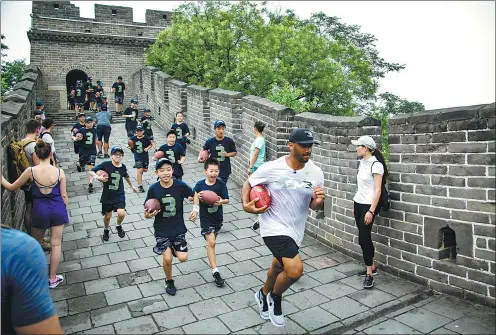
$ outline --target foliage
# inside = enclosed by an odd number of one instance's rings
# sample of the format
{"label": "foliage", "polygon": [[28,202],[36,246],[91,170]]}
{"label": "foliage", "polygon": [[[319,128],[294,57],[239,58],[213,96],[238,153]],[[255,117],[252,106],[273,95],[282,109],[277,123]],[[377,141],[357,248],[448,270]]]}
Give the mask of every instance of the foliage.
{"label": "foliage", "polygon": [[26,66],[25,59],[21,59],[19,60],[15,60],[12,62],[5,62],[2,66],[2,80],[1,92],[2,100],[3,102],[3,97],[5,93],[11,90],[23,75]]}
{"label": "foliage", "polygon": [[322,13],[315,14],[308,20],[300,20],[291,10],[283,14],[268,11],[265,3],[243,1],[239,2],[204,1],[183,3],[175,11],[172,26],[160,33],[156,41],[146,52],[146,64],[159,67],[176,78],[189,83],[210,87],[217,87],[265,97],[292,108],[300,112],[309,110],[338,115],[354,115],[361,112],[374,100],[379,81],[387,72],[400,70],[405,66],[387,62],[380,58],[374,44],[375,39],[372,35],[361,33],[358,26],[349,26],[340,22],[337,17],[329,17]]}
{"label": "foliage", "polygon": [[[1,45],[1,51],[2,51],[1,55],[2,57],[6,57],[8,55],[3,53],[4,50],[9,50],[9,47],[2,42]],[[1,34],[1,40],[4,40],[6,38],[5,35]]]}
{"label": "foliage", "polygon": [[389,92],[379,94],[377,102],[372,107],[372,111],[368,114],[372,117],[381,121],[382,135],[382,151],[387,162],[389,155],[389,144],[388,140],[389,132],[389,118],[396,115],[403,114],[411,114],[425,110],[424,104],[416,101],[412,102],[409,101]]}

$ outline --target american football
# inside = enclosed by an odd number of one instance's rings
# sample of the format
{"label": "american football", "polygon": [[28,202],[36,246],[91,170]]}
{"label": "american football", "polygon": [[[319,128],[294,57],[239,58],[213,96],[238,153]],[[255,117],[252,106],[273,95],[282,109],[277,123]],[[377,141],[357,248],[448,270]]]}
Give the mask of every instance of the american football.
{"label": "american football", "polygon": [[271,203],[271,199],[270,194],[266,187],[263,185],[256,185],[251,189],[250,194],[250,201],[251,201],[256,198],[260,198],[259,199],[255,204],[256,208],[260,208],[264,206],[265,206],[269,207]]}
{"label": "american football", "polygon": [[99,170],[95,173],[99,176],[104,177],[108,179],[109,177],[108,173],[106,171],[102,170]]}
{"label": "american football", "polygon": [[207,150],[201,150],[198,157],[198,162],[202,163],[203,162],[210,157],[210,152]]}
{"label": "american football", "polygon": [[154,157],[157,161],[158,160],[164,157],[164,155],[165,155],[163,151],[157,151],[154,155]]}
{"label": "american football", "polygon": [[75,136],[78,141],[79,141],[83,140],[83,136],[84,138],[83,134],[79,133],[78,132]]}
{"label": "american football", "polygon": [[148,212],[154,212],[155,210],[159,210],[161,209],[161,205],[159,201],[157,199],[151,198],[145,202],[144,207]]}
{"label": "american football", "polygon": [[202,197],[201,201],[208,205],[212,205],[219,201],[220,197],[214,192],[209,190],[206,190],[202,192]]}

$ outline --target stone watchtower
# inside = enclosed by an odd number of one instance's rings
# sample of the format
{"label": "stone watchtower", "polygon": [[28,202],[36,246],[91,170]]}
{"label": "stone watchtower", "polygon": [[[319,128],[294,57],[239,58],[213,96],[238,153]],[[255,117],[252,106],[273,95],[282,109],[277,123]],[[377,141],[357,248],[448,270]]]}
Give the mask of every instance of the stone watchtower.
{"label": "stone watchtower", "polygon": [[134,95],[131,78],[134,73],[144,66],[144,50],[154,42],[157,34],[170,25],[172,13],[167,11],[146,10],[146,23],[133,22],[133,8],[95,4],[95,19],[80,17],[80,9],[68,1],[33,1],[31,29],[27,32],[31,47],[30,62],[37,65],[41,71],[42,81],[38,95],[44,99],[47,110],[52,112],[62,109],[67,109],[67,97],[69,88],[78,79],[85,80],[89,76],[93,77],[93,81],[101,80],[109,100],[109,108],[114,109],[113,94],[110,94],[112,84],[121,76],[126,84],[126,101]]}

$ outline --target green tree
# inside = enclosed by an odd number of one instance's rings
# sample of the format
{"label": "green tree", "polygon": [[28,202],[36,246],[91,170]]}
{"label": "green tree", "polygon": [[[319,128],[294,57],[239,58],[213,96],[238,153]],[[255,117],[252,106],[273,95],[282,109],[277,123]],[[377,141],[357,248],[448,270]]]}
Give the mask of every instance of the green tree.
{"label": "green tree", "polygon": [[384,92],[386,93],[379,94],[376,103],[372,105],[371,110],[368,114],[372,117],[381,121],[382,135],[382,150],[387,161],[388,161],[389,151],[389,143],[388,139],[389,133],[389,121],[390,117],[401,114],[412,114],[418,112],[425,111],[425,107],[424,104],[416,101],[409,101],[389,92]]}
{"label": "green tree", "polygon": [[[2,42],[1,45],[1,52],[2,50],[1,55],[2,57],[6,57],[8,55],[3,53],[4,50],[9,50],[9,47]],[[6,38],[5,35],[1,34],[1,40],[4,40]]]}
{"label": "green tree", "polygon": [[337,115],[354,115],[361,112],[374,99],[378,86],[378,79],[388,72],[403,69],[402,65],[388,63],[378,56],[372,35],[362,34],[357,26],[348,26],[339,22],[337,18],[328,17],[321,13],[313,15],[310,20],[300,20],[291,10],[283,14],[270,12],[265,4],[245,1],[234,3],[218,1],[188,2],[181,5],[175,10],[172,26],[160,33],[155,43],[147,50],[146,57],[147,64],[159,67],[173,76],[188,83],[234,90],[269,98],[300,111],[310,110]]}
{"label": "green tree", "polygon": [[13,62],[5,62],[2,66],[2,81],[1,92],[2,100],[3,102],[3,97],[5,93],[11,90],[20,79],[23,75],[26,66],[25,59],[18,60],[14,60]]}

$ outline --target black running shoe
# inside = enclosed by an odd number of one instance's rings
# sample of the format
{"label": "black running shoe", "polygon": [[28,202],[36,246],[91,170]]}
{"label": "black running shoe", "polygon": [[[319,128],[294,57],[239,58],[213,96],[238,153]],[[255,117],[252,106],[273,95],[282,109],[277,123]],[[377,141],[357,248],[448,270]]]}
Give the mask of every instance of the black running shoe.
{"label": "black running shoe", "polygon": [[[357,276],[361,277],[365,277],[367,274],[367,270],[365,269],[363,270],[358,273],[357,272]],[[375,269],[373,269],[372,273],[374,276],[378,274],[377,269],[376,267]]]}
{"label": "black running shoe", "polygon": [[94,184],[90,183],[88,188],[88,192],[91,193],[95,192],[94,191],[93,185]]}
{"label": "black running shoe", "polygon": [[367,274],[365,277],[363,284],[363,287],[367,289],[371,289],[374,285],[374,281],[373,276]]}
{"label": "black running shoe", "polygon": [[109,236],[110,230],[106,229],[104,229],[103,240],[105,241],[109,241]]}
{"label": "black running shoe", "polygon": [[260,226],[258,219],[253,225],[252,228],[254,230],[258,230]]}
{"label": "black running shoe", "polygon": [[213,278],[214,276],[215,283],[217,287],[222,287],[224,285],[225,281],[221,276],[219,272],[217,271],[213,273]]}
{"label": "black running shoe", "polygon": [[104,159],[106,159],[110,158],[110,155],[106,154],[104,154]]}
{"label": "black running shoe", "polygon": [[103,158],[103,156],[102,152],[98,152],[96,156],[98,158]]}
{"label": "black running shoe", "polygon": [[174,296],[176,294],[177,290],[174,285],[174,280],[165,280],[165,285],[166,293],[169,295]]}
{"label": "black running shoe", "polygon": [[146,192],[145,191],[142,185],[141,185],[139,186],[138,187],[138,191],[142,193]]}
{"label": "black running shoe", "polygon": [[79,166],[79,162],[76,162],[77,171],[80,172],[82,172],[82,169],[80,165]]}
{"label": "black running shoe", "polygon": [[124,238],[125,236],[125,231],[123,229],[121,225],[117,225],[117,229],[118,235],[120,238]]}

